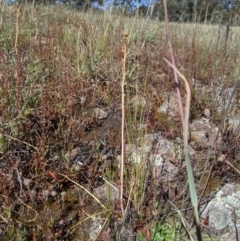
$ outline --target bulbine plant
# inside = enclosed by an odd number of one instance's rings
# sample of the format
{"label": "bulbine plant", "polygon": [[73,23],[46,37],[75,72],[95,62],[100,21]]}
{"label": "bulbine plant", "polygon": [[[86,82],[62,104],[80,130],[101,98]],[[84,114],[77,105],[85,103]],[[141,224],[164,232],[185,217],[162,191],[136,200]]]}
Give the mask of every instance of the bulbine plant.
{"label": "bulbine plant", "polygon": [[185,84],[187,95],[186,105],[185,109],[184,122],[183,127],[184,125],[183,131],[184,149],[184,153],[187,169],[188,178],[190,193],[191,201],[194,208],[195,217],[196,221],[197,229],[197,236],[199,241],[202,240],[201,236],[200,225],[198,209],[198,199],[195,185],[194,180],[193,173],[190,161],[190,159],[188,151],[188,143],[189,129],[188,127],[190,110],[191,96],[191,92],[189,84],[187,80],[186,79],[175,66],[168,61],[169,60],[164,59],[177,73],[181,78],[184,82]]}
{"label": "bulbine plant", "polygon": [[[173,68],[175,81],[177,85],[177,90],[179,105],[180,112],[183,128],[184,151],[184,152],[187,169],[188,179],[190,194],[191,201],[194,208],[194,210],[196,225],[197,235],[198,241],[202,240],[200,227],[200,223],[198,209],[198,199],[195,185],[194,180],[193,173],[190,161],[188,150],[188,136],[189,124],[188,126],[189,120],[190,109],[191,97],[191,92],[189,84],[185,77],[181,74],[179,70],[176,68],[172,49],[170,38],[167,9],[167,4],[166,0],[164,0],[165,22],[166,25],[167,39],[169,46],[171,56],[172,60],[172,64],[167,60],[164,58],[165,61]],[[177,76],[178,74],[184,82],[186,88],[187,96],[185,111],[185,115],[183,117],[183,111],[180,93],[178,88],[179,84]]]}

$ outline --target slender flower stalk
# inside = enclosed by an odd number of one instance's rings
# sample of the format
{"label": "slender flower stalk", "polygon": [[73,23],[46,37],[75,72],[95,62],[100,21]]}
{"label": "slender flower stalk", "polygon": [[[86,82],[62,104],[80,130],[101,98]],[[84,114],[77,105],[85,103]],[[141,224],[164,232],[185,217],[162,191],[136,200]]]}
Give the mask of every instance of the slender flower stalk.
{"label": "slender flower stalk", "polygon": [[[169,53],[170,51],[171,60],[174,67],[175,65],[175,61],[173,53],[173,51],[170,39],[170,35],[168,19],[167,5],[166,0],[164,0],[164,7],[165,19],[166,33],[167,41],[169,48]],[[180,86],[177,73],[175,69],[173,69],[174,73],[174,77],[176,85],[177,97],[178,97],[179,111],[181,118],[182,126],[184,129],[184,122],[183,109],[182,100],[181,102],[180,88],[179,88]]]}
{"label": "slender flower stalk", "polygon": [[122,69],[122,75],[123,73],[122,80],[122,118],[121,137],[121,161],[120,180],[120,202],[122,214],[124,217],[125,211],[124,213],[123,200],[123,191],[124,173],[124,161],[125,143],[125,137],[124,139],[125,133],[125,93],[124,89],[126,77],[126,63],[128,52],[128,42],[129,40],[127,31],[126,30],[124,34],[125,40],[122,52],[123,52]]}
{"label": "slender flower stalk", "polygon": [[[198,211],[198,199],[195,185],[194,180],[193,173],[189,156],[188,151],[188,140],[189,134],[188,136],[189,126],[190,105],[191,101],[191,90],[188,82],[186,79],[180,72],[176,67],[171,44],[170,38],[169,27],[167,9],[167,4],[166,0],[164,0],[164,4],[165,20],[166,30],[167,40],[169,47],[172,62],[171,64],[168,60],[164,59],[173,69],[174,73],[174,77],[176,85],[179,106],[179,110],[182,122],[183,129],[184,151],[185,158],[187,169],[188,180],[191,200],[194,210],[196,225],[196,230],[198,241],[202,241],[200,226],[199,214]],[[183,116],[183,109],[180,92],[179,87],[179,81],[177,75],[179,75],[184,82],[185,84],[187,95],[185,111],[185,116]]]}
{"label": "slender flower stalk", "polygon": [[194,208],[195,218],[197,230],[197,233],[198,241],[202,241],[201,233],[200,228],[200,223],[198,209],[198,199],[195,185],[194,180],[193,173],[188,152],[188,133],[189,127],[188,129],[189,123],[190,106],[191,100],[191,93],[190,86],[187,80],[186,79],[175,66],[168,61],[169,60],[164,59],[176,72],[181,78],[184,81],[186,89],[187,95],[186,105],[185,110],[184,125],[183,132],[184,148],[184,152],[187,170],[190,195],[191,201]]}

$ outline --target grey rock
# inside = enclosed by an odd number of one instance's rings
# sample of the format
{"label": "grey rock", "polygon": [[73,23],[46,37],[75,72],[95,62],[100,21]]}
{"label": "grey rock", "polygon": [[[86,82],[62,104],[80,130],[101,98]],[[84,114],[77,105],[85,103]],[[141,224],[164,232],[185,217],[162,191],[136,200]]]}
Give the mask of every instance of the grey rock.
{"label": "grey rock", "polygon": [[203,119],[194,120],[193,122],[189,127],[192,140],[197,144],[202,147],[206,147],[213,146],[215,145],[215,141],[218,141],[218,143],[221,139],[221,135],[218,136],[218,140],[216,140],[217,135],[218,131],[218,127],[211,123],[206,119],[202,118]]}
{"label": "grey rock", "polygon": [[42,191],[42,195],[45,197],[48,197],[50,195],[50,191],[47,189],[46,189]]}
{"label": "grey rock", "polygon": [[110,185],[106,183],[101,186],[94,189],[94,193],[99,199],[101,201],[104,203],[108,202],[109,201],[113,201],[118,199],[119,197],[119,192],[111,183]]}
{"label": "grey rock", "polygon": [[71,160],[75,159],[78,154],[79,154],[81,149],[78,147],[76,148],[75,148],[71,151],[66,153],[65,155],[65,159],[67,160]]}
{"label": "grey rock", "polygon": [[96,215],[93,215],[91,219],[92,221],[92,222],[89,228],[89,240],[96,240],[97,236],[98,236],[100,231],[101,231],[103,223],[104,222],[99,219],[102,217],[93,217]]}
{"label": "grey rock", "polygon": [[178,100],[177,95],[174,93],[170,93],[168,97],[165,100],[161,106],[159,107],[158,112],[164,114],[168,115],[171,118],[179,115],[179,111]]}
{"label": "grey rock", "polygon": [[54,161],[58,161],[60,159],[59,156],[60,155],[55,155],[49,160],[56,162]]}
{"label": "grey rock", "polygon": [[233,115],[235,116],[230,117],[228,121],[228,129],[231,130],[235,133],[239,130],[240,124],[240,116],[237,115]]}
{"label": "grey rock", "polygon": [[[217,111],[221,113],[226,109],[228,102],[231,96],[233,91],[234,91],[233,86],[232,88],[228,88],[224,89],[224,87],[217,87],[216,90],[216,98],[217,96],[216,100],[218,101],[218,106]],[[234,100],[234,97],[233,98]]]}
{"label": "grey rock", "polygon": [[209,207],[209,224],[211,227],[212,228],[216,230],[221,230],[225,228],[230,222],[232,218],[231,217],[231,211],[227,209],[224,205],[220,205],[216,206],[212,205],[214,206]]}
{"label": "grey rock", "polygon": [[95,108],[95,115],[97,119],[106,119],[108,116],[108,112],[104,111],[103,110],[99,108]]}
{"label": "grey rock", "polygon": [[226,159],[226,155],[223,154],[221,155],[217,158],[217,162],[220,162],[221,163],[225,161]]}
{"label": "grey rock", "polygon": [[148,161],[155,167],[155,173],[161,173],[162,177],[171,179],[175,177],[175,176],[178,171],[178,165],[181,161],[182,157],[182,151],[181,146],[170,141],[165,138],[159,133],[155,134],[149,134],[144,136],[141,140],[141,145],[137,147],[136,145],[132,144],[126,145],[126,151],[128,155],[129,159],[132,163],[139,164],[146,161],[146,166]]}
{"label": "grey rock", "polygon": [[211,115],[210,109],[206,108],[205,110],[204,108],[204,114],[205,118],[209,118]]}
{"label": "grey rock", "polygon": [[240,184],[227,184],[221,188],[217,193],[214,198],[210,201],[200,216],[203,218],[209,217],[209,228],[215,233],[219,236],[219,240],[224,241],[232,240],[236,240],[235,231],[236,233],[236,226],[238,231],[238,235],[240,235],[240,229],[239,231],[240,221]]}
{"label": "grey rock", "polygon": [[76,172],[79,172],[81,169],[81,165],[77,164],[78,165],[74,165],[74,168]]}
{"label": "grey rock", "polygon": [[28,178],[23,178],[23,182],[24,186],[29,187],[32,182],[32,180]]}

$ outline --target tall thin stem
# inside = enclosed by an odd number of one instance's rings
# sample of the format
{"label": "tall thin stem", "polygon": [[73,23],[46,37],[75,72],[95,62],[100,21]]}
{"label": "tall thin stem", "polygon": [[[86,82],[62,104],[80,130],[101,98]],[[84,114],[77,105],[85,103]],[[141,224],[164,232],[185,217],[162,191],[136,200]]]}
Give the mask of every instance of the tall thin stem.
{"label": "tall thin stem", "polygon": [[124,216],[123,197],[123,191],[124,173],[124,162],[125,144],[125,101],[125,92],[124,88],[126,79],[126,63],[128,52],[128,43],[129,39],[127,30],[124,34],[125,40],[122,52],[123,52],[122,69],[122,112],[122,118],[121,137],[121,164],[120,183],[120,202],[122,214]]}
{"label": "tall thin stem", "polygon": [[[169,46],[169,49],[171,57],[171,61],[174,67],[175,65],[176,67],[171,43],[170,38],[169,24],[168,19],[167,5],[166,0],[164,0],[164,8],[165,20],[166,32],[167,42]],[[182,126],[184,130],[184,122],[183,109],[182,100],[181,102],[180,88],[179,88],[180,86],[177,73],[175,69],[173,69],[174,73],[174,77],[176,85],[177,96],[178,98],[179,110],[181,118]]]}

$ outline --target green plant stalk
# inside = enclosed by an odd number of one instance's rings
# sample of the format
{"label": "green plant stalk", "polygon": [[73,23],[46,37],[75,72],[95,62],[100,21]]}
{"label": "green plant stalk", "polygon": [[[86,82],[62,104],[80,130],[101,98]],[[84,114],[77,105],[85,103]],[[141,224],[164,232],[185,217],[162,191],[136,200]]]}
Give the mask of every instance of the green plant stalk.
{"label": "green plant stalk", "polygon": [[[192,169],[188,152],[188,126],[190,110],[191,96],[191,92],[189,84],[185,77],[181,74],[179,70],[166,59],[164,58],[165,61],[174,69],[184,82],[186,87],[187,95],[187,97],[185,111],[183,135],[184,143],[184,152],[187,169],[188,179],[190,192],[190,196],[192,204],[194,208],[195,217],[197,226],[199,226],[200,222],[199,220],[198,205],[198,199],[195,185],[194,180]],[[201,241],[201,236],[200,239]]]}
{"label": "green plant stalk", "polygon": [[[168,60],[164,59],[173,69],[174,73],[174,78],[177,85],[177,93],[179,105],[179,109],[182,122],[183,130],[184,148],[185,162],[186,160],[188,179],[190,192],[190,196],[192,204],[194,208],[195,217],[196,223],[197,236],[199,241],[203,240],[202,239],[201,235],[199,218],[198,209],[198,199],[195,185],[194,180],[192,169],[189,156],[188,153],[188,127],[190,108],[191,96],[191,92],[189,84],[184,76],[180,73],[176,67],[172,49],[170,38],[168,19],[167,2],[168,1],[164,0],[164,6],[165,20],[166,30],[167,40],[169,47],[172,63],[172,65]],[[182,104],[179,87],[179,82],[177,76],[178,75],[181,77],[185,84],[187,93],[187,98],[185,110],[185,115],[183,118],[183,109]],[[196,5],[197,1],[195,1]]]}

